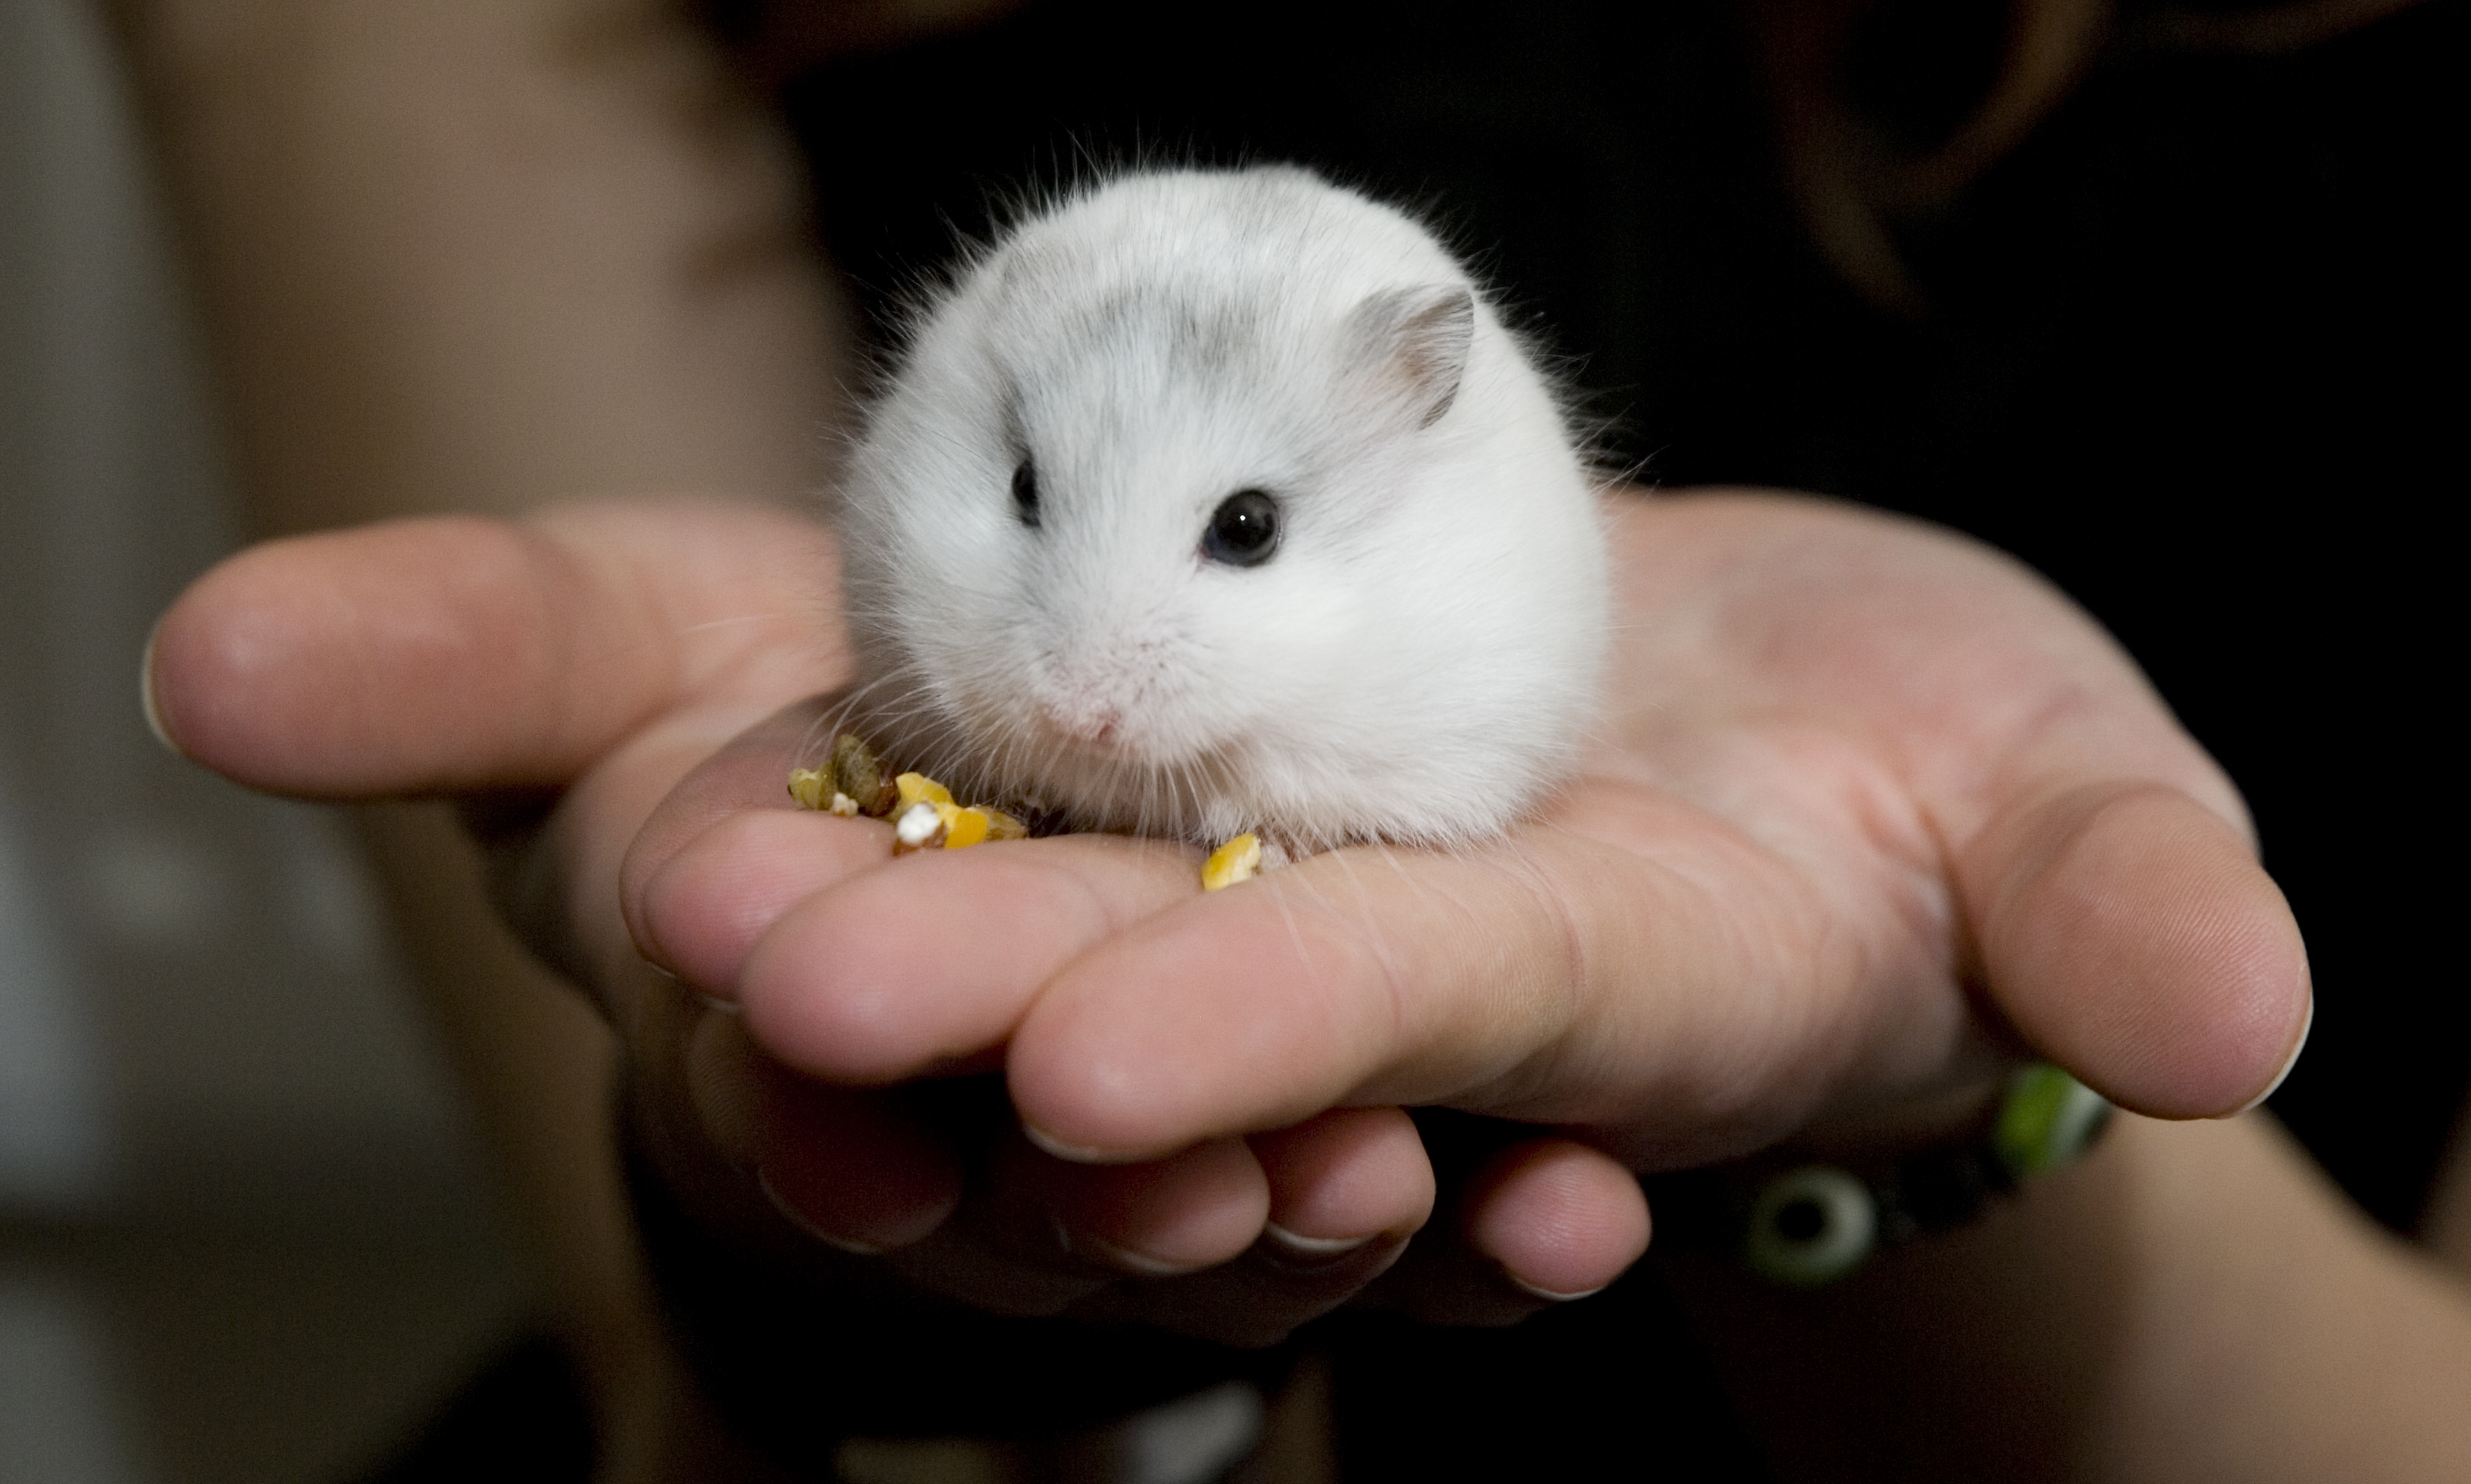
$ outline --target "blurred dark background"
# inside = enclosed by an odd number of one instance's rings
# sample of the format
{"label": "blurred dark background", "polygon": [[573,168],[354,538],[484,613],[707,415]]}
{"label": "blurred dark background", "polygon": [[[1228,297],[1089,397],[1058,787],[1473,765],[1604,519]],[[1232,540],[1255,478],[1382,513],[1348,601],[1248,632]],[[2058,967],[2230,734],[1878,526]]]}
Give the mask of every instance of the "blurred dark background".
{"label": "blurred dark background", "polygon": [[168,234],[95,9],[80,0],[0,0],[0,1479],[12,1484],[325,1484],[372,1468],[489,1356],[534,1327],[546,1304],[506,1220],[354,844],[334,814],[251,795],[175,758],[148,735],[137,705],[138,660],[156,613],[240,536]]}

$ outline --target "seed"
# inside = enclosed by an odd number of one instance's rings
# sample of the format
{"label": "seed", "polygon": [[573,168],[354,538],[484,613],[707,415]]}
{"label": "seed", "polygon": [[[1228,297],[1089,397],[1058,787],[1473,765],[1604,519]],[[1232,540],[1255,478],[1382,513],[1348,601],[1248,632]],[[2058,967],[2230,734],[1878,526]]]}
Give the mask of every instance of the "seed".
{"label": "seed", "polygon": [[896,856],[939,845],[945,839],[948,826],[942,815],[932,803],[923,800],[910,806],[898,816],[894,851]]}
{"label": "seed", "polygon": [[987,812],[977,808],[948,807],[950,812],[942,814],[947,832],[943,844],[946,849],[961,848],[981,842],[989,836],[992,820]]}
{"label": "seed", "polygon": [[905,812],[922,802],[945,804],[954,803],[952,793],[943,786],[920,773],[906,772],[894,779],[899,809]]}
{"label": "seed", "polygon": [[1029,832],[1024,822],[992,806],[959,807],[947,788],[921,773],[911,772],[886,777],[868,745],[853,732],[837,736],[829,769],[796,768],[788,776],[788,792],[802,807],[846,816],[896,817],[896,855],[929,847],[960,848],[985,841],[1027,838]]}
{"label": "seed", "polygon": [[1262,846],[1258,835],[1248,833],[1229,840],[1211,855],[1203,867],[1202,882],[1205,890],[1214,891],[1253,878],[1259,873],[1262,859]]}
{"label": "seed", "polygon": [[899,797],[868,745],[857,734],[844,732],[835,738],[831,764],[831,780],[834,789],[850,797],[863,813],[882,818],[891,813]]}

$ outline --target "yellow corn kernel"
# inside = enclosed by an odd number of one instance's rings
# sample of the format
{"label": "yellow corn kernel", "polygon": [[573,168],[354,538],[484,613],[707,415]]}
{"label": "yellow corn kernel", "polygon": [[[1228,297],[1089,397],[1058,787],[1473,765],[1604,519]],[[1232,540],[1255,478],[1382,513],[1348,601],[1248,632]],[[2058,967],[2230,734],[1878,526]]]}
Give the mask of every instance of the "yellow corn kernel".
{"label": "yellow corn kernel", "polygon": [[1023,839],[1028,837],[1028,827],[1022,821],[1000,810],[981,806],[984,813],[989,816],[990,824],[987,837],[991,840],[1006,840]]}
{"label": "yellow corn kernel", "polygon": [[943,844],[946,849],[961,848],[978,843],[990,837],[992,820],[987,811],[977,808],[955,808],[944,815],[947,831]]}
{"label": "yellow corn kernel", "polygon": [[788,793],[802,808],[820,811],[828,806],[831,791],[824,771],[812,768],[796,768],[789,773],[788,783]]}
{"label": "yellow corn kernel", "polygon": [[1259,836],[1249,833],[1229,840],[1211,855],[1203,867],[1202,882],[1205,890],[1214,891],[1253,878],[1259,873],[1262,857],[1262,847]]}
{"label": "yellow corn kernel", "polygon": [[897,776],[898,803],[894,812],[896,815],[918,804],[951,805],[955,801],[948,789],[920,773],[906,772]]}

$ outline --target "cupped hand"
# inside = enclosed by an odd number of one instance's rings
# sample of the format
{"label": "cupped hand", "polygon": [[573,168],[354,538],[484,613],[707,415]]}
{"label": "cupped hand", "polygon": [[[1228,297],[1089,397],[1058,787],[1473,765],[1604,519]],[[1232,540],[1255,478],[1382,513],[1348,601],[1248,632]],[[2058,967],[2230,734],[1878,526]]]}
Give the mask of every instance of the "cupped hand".
{"label": "cupped hand", "polygon": [[[1405,1299],[1437,1317],[1494,1318],[1610,1281],[1645,1242],[1633,1170],[1717,1160],[1784,1137],[1908,1138],[2022,1048],[2057,1058],[2126,1106],[2175,1117],[2228,1112],[2261,1095],[2295,1050],[2308,1008],[2304,962],[2287,910],[2254,861],[2236,795],[2098,631],[2026,573],[1927,529],[1806,501],[1706,495],[1613,506],[1622,629],[1607,718],[1588,765],[1547,815],[1493,848],[1454,857],[1353,849],[1203,898],[1189,853],[1127,840],[1058,838],[889,860],[884,826],[790,811],[781,785],[810,718],[783,704],[840,683],[827,538],[787,516],[718,506],[583,506],[523,528],[438,521],[262,548],[205,578],[165,620],[152,669],[157,716],[177,746],[248,784],[321,796],[561,788],[546,828],[509,836],[508,900],[531,937],[589,982],[625,1036],[666,1167],[724,1204],[751,1187],[810,1231],[942,1291],[1003,1311],[1124,1314],[1231,1339],[1267,1338],[1371,1281],[1424,1218],[1433,1178],[1399,1103],[1440,1103],[1537,1126],[1477,1161]],[[1000,1066],[1021,1129],[979,1091]]]}

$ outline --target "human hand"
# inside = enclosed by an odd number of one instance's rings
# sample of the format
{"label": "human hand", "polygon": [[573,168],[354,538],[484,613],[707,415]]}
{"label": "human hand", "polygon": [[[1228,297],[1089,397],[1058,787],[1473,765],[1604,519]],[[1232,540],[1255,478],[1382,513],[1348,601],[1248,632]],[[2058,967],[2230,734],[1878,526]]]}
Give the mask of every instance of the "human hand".
{"label": "human hand", "polygon": [[[1483,1269],[1563,1293],[1609,1281],[1645,1238],[1633,1168],[1721,1159],[1799,1128],[1887,1123],[1988,1071],[2007,1022],[2125,1104],[2181,1116],[2236,1107],[2268,1083],[2296,1039],[2306,990],[2294,931],[2238,833],[2236,798],[2089,624],[2010,566],[1949,538],[1855,512],[1794,502],[1700,498],[1622,506],[1616,533],[1627,625],[1607,742],[1554,815],[1492,850],[1457,860],[1347,851],[1202,900],[1184,854],[1116,839],[1038,841],[886,862],[878,826],[780,809],[792,722],[746,736],[701,769],[636,842],[625,891],[643,945],[709,992],[742,1000],[746,1031],[646,971],[618,913],[621,859],[657,799],[750,718],[839,680],[822,537],[787,518],[740,510],[589,508],[554,514],[529,537],[472,522],[421,525],[268,549],[210,577],[165,621],[153,673],[165,728],[189,754],[258,786],[328,796],[572,784],[516,915],[593,984],[626,1038],[672,1174],[723,1206],[752,1167],[809,1226],[893,1256],[919,1282],[1013,1311],[1130,1312],[1228,1337],[1264,1338],[1369,1279],[1422,1217],[1430,1174],[1391,1101],[1439,1101],[1577,1134],[1515,1142],[1475,1171],[1410,1302],[1441,1317],[1511,1317],[1524,1303]],[[930,1091],[849,1092],[1000,1058],[1020,1109],[1049,1144],[1147,1163],[1078,1167],[1009,1137],[976,1136],[992,1174],[958,1218],[962,1166]],[[1373,1237],[1308,1278],[1283,1272],[1262,1216],[1325,1245]],[[967,936],[886,932],[926,905]]]}

